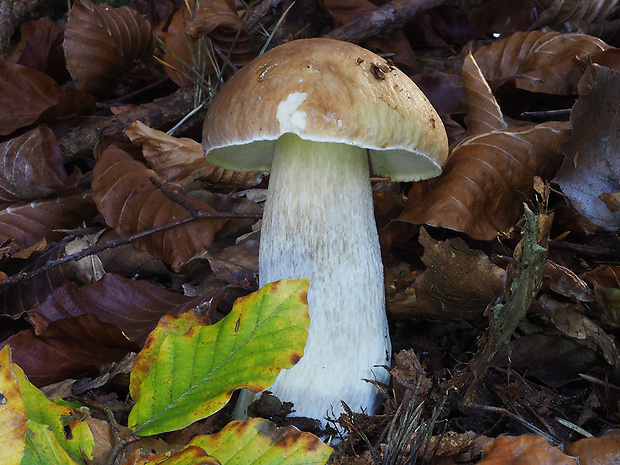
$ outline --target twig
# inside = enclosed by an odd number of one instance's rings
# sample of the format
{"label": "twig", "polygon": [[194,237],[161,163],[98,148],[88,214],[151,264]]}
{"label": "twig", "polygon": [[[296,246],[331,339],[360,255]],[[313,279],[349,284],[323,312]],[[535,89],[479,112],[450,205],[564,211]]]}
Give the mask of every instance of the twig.
{"label": "twig", "polygon": [[151,127],[156,128],[167,126],[178,121],[191,111],[194,105],[193,98],[195,92],[191,89],[181,89],[168,96],[140,106],[104,120],[98,118],[88,125],[74,128],[64,137],[58,140],[58,144],[65,159],[85,152],[92,151],[102,135],[112,135],[123,134],[126,129],[137,120]]}
{"label": "twig", "polygon": [[100,242],[79,252],[49,261],[44,265],[37,269],[29,272],[25,272],[9,277],[0,283],[0,292],[7,287],[32,278],[66,262],[73,261],[77,261],[88,256],[96,254],[104,250],[128,244],[138,239],[179,226],[192,221],[205,218],[216,219],[232,219],[247,218],[260,219],[263,215],[259,213],[208,212],[210,211],[198,211],[187,217],[129,236],[119,237],[112,240]]}
{"label": "twig", "polygon": [[400,28],[410,21],[416,16],[424,12],[441,5],[447,0],[393,0],[365,15],[360,15],[348,23],[327,33],[322,37],[357,43],[362,42],[372,37]]}

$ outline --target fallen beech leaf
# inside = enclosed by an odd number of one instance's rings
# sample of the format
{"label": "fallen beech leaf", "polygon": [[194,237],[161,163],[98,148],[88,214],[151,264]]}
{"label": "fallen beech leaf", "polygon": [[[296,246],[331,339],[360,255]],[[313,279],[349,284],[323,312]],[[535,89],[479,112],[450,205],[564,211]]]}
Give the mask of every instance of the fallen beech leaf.
{"label": "fallen beech leaf", "polygon": [[620,148],[620,113],[616,104],[620,99],[620,74],[602,66],[593,65],[588,68],[581,86],[580,96],[571,113],[571,122],[573,126],[573,135],[559,148],[567,157],[556,178],[562,190],[570,200],[571,204],[578,212],[597,225],[610,230],[620,229],[620,212],[612,210],[600,196],[606,194],[612,194],[620,190],[620,160],[617,155]]}
{"label": "fallen beech leaf", "polygon": [[69,76],[66,66],[62,44],[64,37],[64,26],[58,24],[46,16],[37,20],[24,22],[20,27],[21,38],[20,45],[24,43],[17,63],[44,73],[53,78],[58,82],[63,82],[67,80]]}
{"label": "fallen beech leaf", "polygon": [[467,138],[454,147],[441,176],[427,183],[416,183],[410,191],[407,206],[396,221],[402,221],[414,224],[427,224],[462,231],[475,239],[489,240],[510,229],[522,214],[524,200],[532,196],[534,176],[538,176],[546,180],[553,178],[562,161],[558,148],[568,135],[571,127],[566,123],[551,122],[527,127],[505,129]]}
{"label": "fallen beech leaf", "polygon": [[583,73],[581,62],[591,53],[608,49],[608,45],[596,37],[575,33],[562,34],[555,32],[534,32],[518,32],[504,39],[498,40],[477,50],[474,56],[482,72],[493,88],[509,79],[514,79],[517,88],[535,92],[564,95],[577,93],[577,84]]}
{"label": "fallen beech leaf", "polygon": [[25,437],[28,426],[28,418],[26,412],[25,403],[20,391],[18,379],[12,367],[10,348],[4,347],[0,352],[0,391],[2,394],[2,401],[0,404],[0,434],[3,439],[4,444],[0,451],[0,462],[9,465],[20,465],[25,447]]}
{"label": "fallen beech leaf", "polygon": [[103,278],[91,284],[79,287],[74,283],[70,282],[57,289],[44,301],[39,304],[29,315],[29,319],[34,325],[37,333],[42,332],[51,322],[84,314],[93,314],[102,322],[112,324],[120,328],[127,337],[138,346],[142,346],[146,338],[164,315],[182,313],[192,308],[198,307],[205,299],[199,297],[191,298],[165,289],[145,281],[132,280],[115,274],[107,273]]}
{"label": "fallen beech leaf", "polygon": [[110,90],[133,69],[138,61],[149,58],[152,52],[152,37],[150,24],[128,7],[114,9],[104,5],[95,5],[89,0],[77,0],[70,12],[63,45],[68,69],[79,90],[94,93],[102,93]]}
{"label": "fallen beech leaf", "polygon": [[76,187],[81,177],[79,171],[75,171],[70,177],[63,166],[63,159],[52,131],[47,126],[41,125],[36,128],[0,144],[0,201],[14,201],[46,197]]}
{"label": "fallen beech leaf", "polygon": [[612,266],[601,266],[592,271],[585,274],[583,278],[594,290],[595,292],[602,301],[603,307],[603,312],[600,319],[604,326],[616,329],[620,327],[620,268]]}
{"label": "fallen beech leaf", "polygon": [[612,465],[620,463],[620,430],[615,430],[608,431],[601,436],[596,438],[588,438],[582,439],[567,445],[564,448],[565,453],[572,456],[578,457],[580,465]]}
{"label": "fallen beech leaf", "polygon": [[92,217],[95,212],[94,205],[89,195],[82,191],[75,191],[63,196],[30,201],[25,201],[14,203],[5,203],[0,205],[0,243],[6,243],[10,242],[11,250],[15,251],[31,246],[44,238],[51,242],[58,240],[64,235],[56,230],[75,228],[83,221]]}
{"label": "fallen beech leaf", "polygon": [[[137,394],[128,422],[134,433],[143,436],[183,428],[220,410],[230,399],[235,389],[246,388],[259,392],[269,387],[283,368],[290,368],[302,357],[309,325],[307,294],[309,279],[283,280],[268,284],[253,294],[237,299],[231,312],[218,322],[209,326],[191,323],[191,328],[182,323],[174,330],[167,330],[168,322],[175,318],[165,317],[155,330],[138,356],[135,364],[143,370],[132,369],[131,393]],[[153,363],[139,362],[142,357]],[[184,322],[191,315],[179,317]]]}
{"label": "fallen beech leaf", "polygon": [[543,436],[535,435],[525,435],[517,437],[500,436],[500,435],[485,447],[483,453],[483,458],[477,465],[577,465],[576,461],[562,453],[558,448],[553,447],[547,442]]}
{"label": "fallen beech leaf", "polygon": [[220,465],[220,462],[215,458],[210,456],[201,448],[197,446],[188,446],[180,451],[173,450],[164,454],[160,454],[151,452],[148,453],[144,450],[139,449],[122,465]]}
{"label": "fallen beech leaf", "polygon": [[[171,200],[152,184],[151,178],[160,179],[157,174],[115,146],[110,146],[104,150],[94,169],[92,185],[94,192],[93,197],[100,212],[106,220],[107,224],[115,229],[118,234],[127,236],[151,229],[184,218],[191,217],[191,213],[182,205]],[[216,219],[199,219],[149,236],[133,242],[139,248],[147,251],[157,258],[162,258],[177,270],[206,249],[213,241],[215,233],[225,224],[226,220]],[[176,195],[192,208],[203,211],[214,211],[208,204],[177,191]]]}
{"label": "fallen beech leaf", "polygon": [[544,25],[556,29],[566,22],[582,20],[587,23],[596,23],[604,20],[618,8],[618,0],[554,0],[550,7],[542,12],[541,16],[531,25],[530,30],[540,29]]}
{"label": "fallen beech leaf", "polygon": [[0,94],[0,135],[7,135],[22,127],[27,126],[37,121],[42,113],[58,103],[61,93],[57,83],[50,77],[38,71],[0,59],[0,86],[3,90]]}
{"label": "fallen beech leaf", "polygon": [[[237,11],[234,0],[213,0],[197,4],[194,0],[187,2],[174,15],[165,37],[166,52],[164,60],[166,64],[166,72],[180,87],[187,87],[203,80],[205,76],[213,74],[217,69],[220,74],[224,68],[231,75],[236,69],[230,69],[229,63],[238,68],[248,63],[253,57],[249,33]],[[213,46],[217,47],[227,59],[223,61],[213,50]],[[208,41],[202,37],[208,37]]]}
{"label": "fallen beech leaf", "polygon": [[119,328],[113,325],[101,322],[97,317],[91,314],[84,314],[79,316],[58,320],[50,323],[38,336],[33,329],[24,330],[6,339],[0,346],[9,345],[13,350],[14,360],[25,372],[34,385],[39,386],[53,383],[67,378],[96,373],[98,367],[122,359],[129,351],[137,351],[139,347],[128,340]]}
{"label": "fallen beech leaf", "polygon": [[420,231],[419,241],[424,247],[424,254],[421,259],[428,269],[416,281],[416,286],[425,288],[441,302],[442,311],[447,315],[472,314],[476,316],[482,316],[486,307],[498,297],[503,292],[506,282],[505,270],[491,263],[487,255],[480,251],[471,250],[460,238],[444,241],[434,241],[422,227]]}
{"label": "fallen beech leaf", "polygon": [[[278,464],[287,465],[298,465],[309,464],[322,465],[326,463],[332,452],[332,448],[323,443],[318,437],[291,426],[279,428],[270,421],[260,418],[251,418],[245,421],[236,421],[229,423],[226,427],[216,434],[199,436],[193,439],[190,444],[199,446],[223,463],[232,465],[240,463],[274,465]],[[241,450],[243,458],[239,457]]]}
{"label": "fallen beech leaf", "polygon": [[[28,280],[23,281],[3,289],[0,293],[0,314],[16,318],[29,311],[37,304],[45,299],[57,288],[65,284],[70,278],[70,264],[64,263],[63,265],[57,266]],[[40,254],[30,257],[28,261],[18,260],[9,260],[3,263],[3,270],[9,275],[15,275],[34,271],[46,265],[52,260],[60,258],[64,255],[64,248],[60,243],[51,246]]]}
{"label": "fallen beech leaf", "polygon": [[505,128],[508,126],[504,120],[502,112],[495,98],[471,52],[465,58],[462,69],[462,85],[465,91],[465,97],[464,102],[467,112],[465,117],[465,121],[468,135],[484,134],[493,130]]}
{"label": "fallen beech leaf", "polygon": [[201,144],[189,138],[176,138],[165,133],[148,127],[140,121],[136,121],[124,132],[134,143],[142,145],[144,156],[151,168],[169,181],[185,185],[197,180],[205,180],[211,183],[246,188],[252,187],[260,183],[263,177],[262,172],[237,172],[226,170],[207,161]]}
{"label": "fallen beech leaf", "polygon": [[540,305],[550,318],[554,325],[563,333],[570,337],[580,340],[584,340],[589,347],[598,346],[607,362],[616,368],[620,368],[620,353],[615,343],[614,337],[607,333],[598,325],[584,314],[581,306],[577,304],[556,301],[547,295],[542,295],[539,299]]}

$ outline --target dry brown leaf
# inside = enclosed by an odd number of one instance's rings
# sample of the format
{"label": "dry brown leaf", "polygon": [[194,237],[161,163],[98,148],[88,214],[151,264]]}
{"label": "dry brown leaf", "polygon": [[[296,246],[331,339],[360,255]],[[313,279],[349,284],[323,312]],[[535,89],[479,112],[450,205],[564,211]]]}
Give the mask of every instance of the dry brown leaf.
{"label": "dry brown leaf", "polygon": [[570,125],[566,123],[552,122],[523,128],[498,130],[485,134],[467,138],[454,147],[441,176],[427,183],[416,183],[410,191],[406,208],[397,220],[415,224],[427,224],[462,231],[475,239],[488,240],[510,229],[522,214],[523,202],[532,196],[534,177],[538,176],[546,180],[552,179],[562,162],[563,157],[559,152],[558,147],[570,134]]}
{"label": "dry brown leaf", "polygon": [[600,349],[605,359],[608,363],[616,368],[620,368],[620,354],[615,344],[614,337],[605,332],[602,328],[580,311],[583,308],[578,304],[562,302],[557,301],[546,295],[542,295],[539,299],[540,305],[549,316],[554,325],[563,333],[572,338],[586,341],[588,346],[594,350],[596,345]]}
{"label": "dry brown leaf", "polygon": [[31,124],[37,121],[43,112],[56,105],[60,98],[60,90],[56,82],[48,76],[35,70],[16,64],[0,60],[0,100],[0,135],[7,135],[20,128]]}
{"label": "dry brown leaf", "polygon": [[504,39],[499,40],[477,50],[474,56],[482,72],[493,88],[509,79],[514,79],[517,88],[535,92],[564,95],[577,93],[577,84],[583,73],[583,66],[580,64],[589,54],[610,48],[603,41],[595,37],[576,33],[562,34],[555,32],[518,32]]}
{"label": "dry brown leaf", "polygon": [[604,433],[599,437],[585,438],[566,445],[564,449],[565,453],[579,458],[580,465],[611,465],[620,463],[620,430],[614,429]]}
{"label": "dry brown leaf", "polygon": [[424,247],[424,254],[421,259],[427,268],[423,275],[416,281],[416,285],[425,288],[441,302],[446,315],[468,314],[472,316],[482,316],[486,307],[496,299],[504,291],[506,271],[490,262],[488,256],[482,252],[471,250],[460,238],[444,241],[434,241],[425,230],[421,228],[419,240]]}
{"label": "dry brown leaf", "polygon": [[81,222],[92,217],[95,212],[93,203],[89,195],[80,191],[76,191],[61,197],[43,199],[31,201],[24,201],[10,204],[6,203],[0,205],[0,243],[11,242],[11,250],[16,251],[32,245],[44,238],[51,242],[61,239],[63,235],[56,230],[63,229],[77,228]]}
{"label": "dry brown leaf", "polygon": [[0,201],[15,201],[45,197],[76,187],[82,175],[76,170],[70,177],[63,166],[63,159],[52,131],[47,126],[43,125],[0,144]]}
{"label": "dry brown leaf", "polygon": [[109,91],[135,67],[138,61],[151,57],[153,44],[150,24],[128,7],[114,9],[104,5],[95,5],[89,0],[77,0],[70,13],[65,35],[64,46],[67,67],[79,90],[94,93],[103,93]]}
{"label": "dry brown leaf", "polygon": [[550,445],[543,436],[535,435],[525,435],[517,437],[500,436],[500,435],[485,447],[483,453],[483,458],[477,465],[523,465],[527,464],[546,465],[577,465],[577,462],[572,458],[567,456],[557,448]]}
{"label": "dry brown leaf", "polygon": [[32,383],[37,386],[49,384],[68,378],[96,373],[99,366],[121,360],[128,352],[139,350],[137,345],[129,341],[119,328],[111,324],[101,322],[94,314],[85,314],[54,321],[38,335],[32,329],[24,330],[6,339],[1,345],[10,345],[14,353],[13,361],[23,369]]}
{"label": "dry brown leaf", "polygon": [[[185,207],[169,198],[153,185],[151,178],[163,181],[157,174],[115,146],[110,146],[104,150],[94,169],[92,185],[94,192],[93,196],[99,211],[104,217],[108,225],[112,227],[121,235],[128,236],[192,216]],[[147,251],[157,258],[162,258],[176,270],[201,253],[212,243],[215,233],[222,228],[226,221],[219,219],[199,219],[149,236],[134,242],[139,248]],[[175,192],[190,208],[202,211],[214,211],[210,206],[181,192]]]}
{"label": "dry brown leaf", "polygon": [[465,97],[464,102],[467,112],[465,117],[465,121],[468,135],[475,135],[487,133],[493,130],[505,128],[508,126],[503,117],[502,111],[495,98],[471,52],[465,58],[462,69],[462,85],[465,91]]}
{"label": "dry brown leaf", "polygon": [[556,29],[565,22],[570,21],[576,21],[580,20],[589,23],[596,23],[605,19],[617,9],[620,0],[555,0],[551,6],[543,12],[537,20],[531,25],[530,30],[540,29],[543,26],[549,26]]}
{"label": "dry brown leaf", "polygon": [[230,171],[212,164],[207,161],[201,144],[189,138],[176,138],[165,133],[148,127],[140,121],[136,121],[125,133],[134,143],[142,145],[144,156],[151,168],[169,181],[185,186],[196,180],[205,180],[210,183],[246,188],[253,187],[262,181],[263,176],[262,172],[238,172]]}
{"label": "dry brown leaf", "polygon": [[[215,72],[216,68],[220,70],[226,67],[228,75],[233,73],[228,63],[238,68],[248,63],[253,57],[251,47],[250,34],[237,12],[234,0],[213,0],[208,2],[200,2],[198,7],[193,1],[187,2],[174,16],[165,38],[166,52],[164,60],[168,66],[166,72],[180,87],[186,87]],[[213,47],[217,47],[221,53],[216,53]],[[200,41],[204,37],[208,37],[209,41]],[[222,61],[222,56],[228,57]]]}
{"label": "dry brown leaf", "polygon": [[580,86],[580,96],[571,113],[571,122],[573,126],[573,135],[561,146],[561,150],[566,156],[566,160],[557,176],[557,181],[575,209],[593,223],[610,230],[620,229],[620,212],[603,195],[614,194],[620,190],[620,159],[617,154],[620,149],[620,113],[617,108],[620,97],[620,74],[602,66],[592,65],[588,69]]}

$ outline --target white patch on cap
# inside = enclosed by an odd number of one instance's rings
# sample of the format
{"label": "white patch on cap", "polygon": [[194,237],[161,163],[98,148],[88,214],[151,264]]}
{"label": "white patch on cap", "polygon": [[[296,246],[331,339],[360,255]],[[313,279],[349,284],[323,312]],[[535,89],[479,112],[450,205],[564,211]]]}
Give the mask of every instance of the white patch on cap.
{"label": "white patch on cap", "polygon": [[297,109],[303,103],[307,96],[307,93],[296,92],[288,95],[287,99],[280,102],[277,109],[276,118],[280,124],[280,132],[283,133],[288,132],[297,133],[304,130],[306,126],[306,112]]}

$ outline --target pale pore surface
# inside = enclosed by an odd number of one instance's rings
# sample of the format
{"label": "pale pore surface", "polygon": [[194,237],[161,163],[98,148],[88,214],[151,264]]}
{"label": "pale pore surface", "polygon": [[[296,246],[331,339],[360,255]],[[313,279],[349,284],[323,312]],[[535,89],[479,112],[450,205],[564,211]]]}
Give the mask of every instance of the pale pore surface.
{"label": "pale pore surface", "polygon": [[389,376],[385,368],[373,365],[388,365],[391,351],[385,311],[383,271],[378,238],[374,216],[366,150],[342,144],[319,143],[301,140],[297,136],[286,134],[279,139],[274,157],[267,202],[262,227],[259,265],[261,286],[283,278],[310,278],[310,288],[308,296],[311,324],[304,356],[292,369],[282,371],[270,390],[281,400],[294,402],[295,416],[305,416],[323,420],[328,411],[338,415],[342,410],[340,401],[344,400],[354,411],[372,413],[377,405],[377,389],[362,378],[386,382]]}

